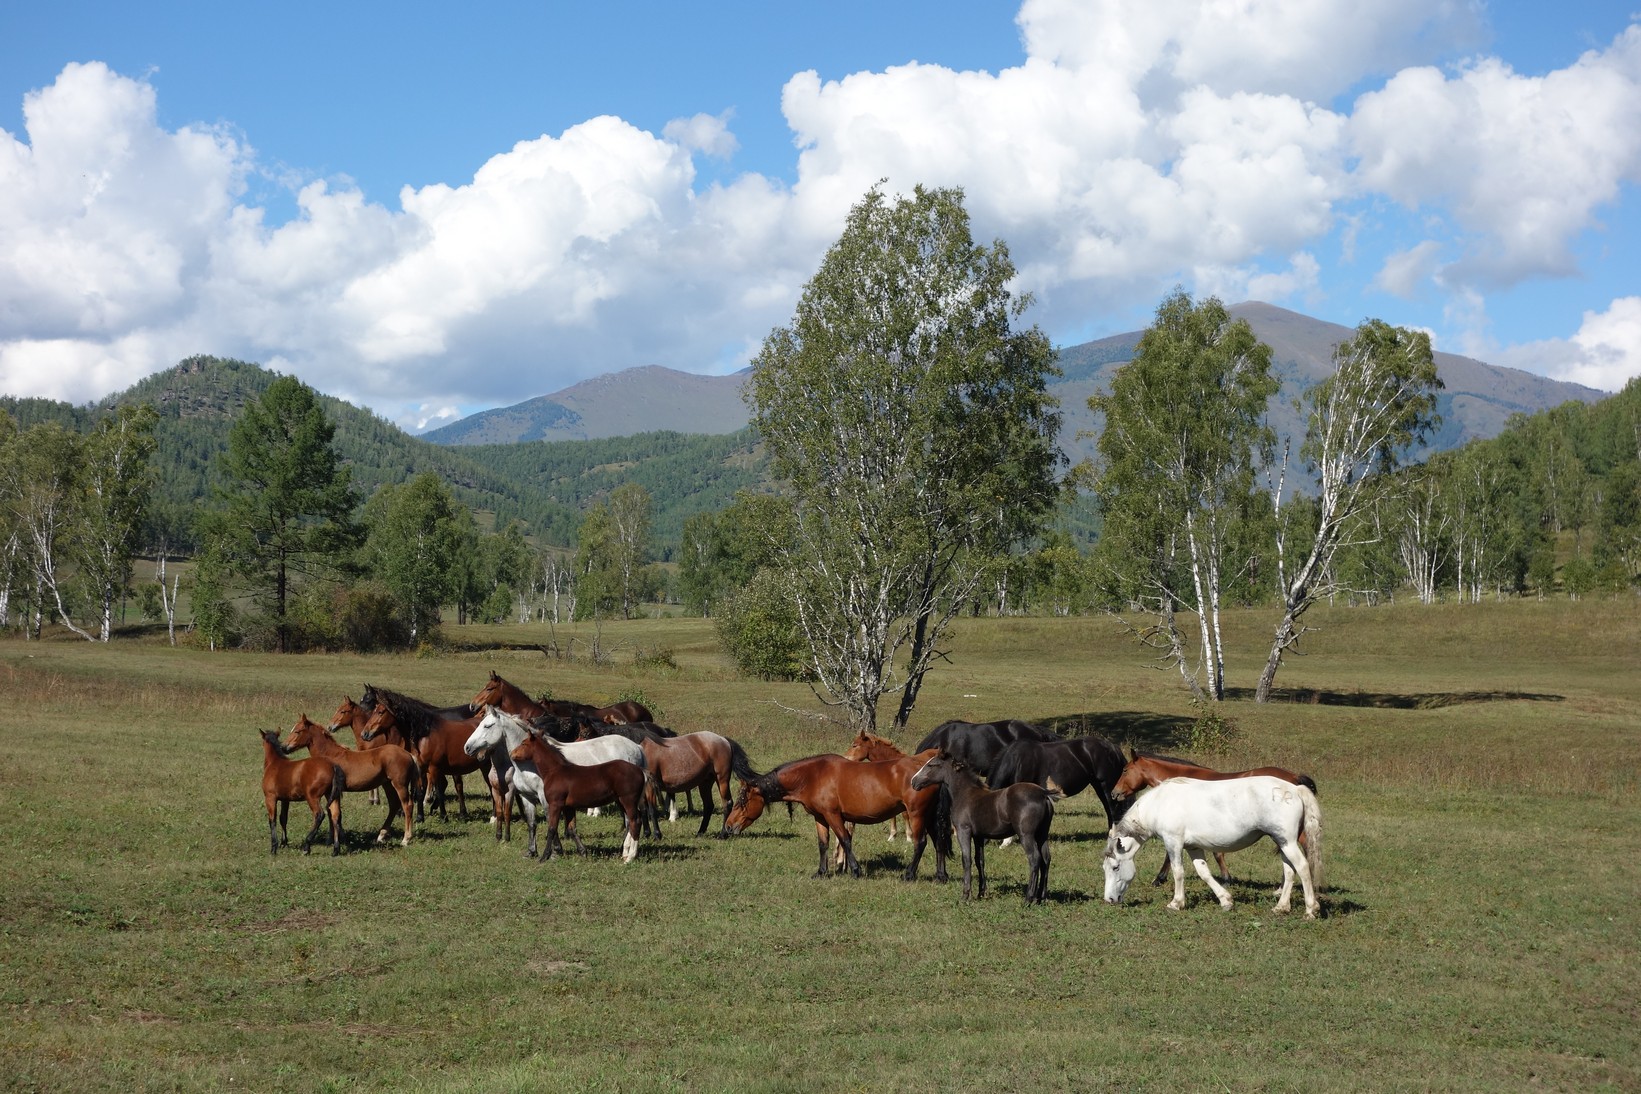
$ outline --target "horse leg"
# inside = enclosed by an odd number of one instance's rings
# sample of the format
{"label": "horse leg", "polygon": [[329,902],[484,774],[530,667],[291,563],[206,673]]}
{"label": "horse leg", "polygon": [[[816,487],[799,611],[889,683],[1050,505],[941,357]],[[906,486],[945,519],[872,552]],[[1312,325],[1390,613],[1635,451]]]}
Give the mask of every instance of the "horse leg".
{"label": "horse leg", "polygon": [[1031,845],[1026,848],[1032,864],[1031,881],[1027,891],[1027,902],[1041,904],[1045,901],[1048,884],[1048,878],[1051,856],[1048,840],[1034,835]]}
{"label": "horse leg", "polygon": [[1310,864],[1304,851],[1296,841],[1278,847],[1283,863],[1283,883],[1277,904],[1273,910],[1277,912],[1287,912],[1290,906],[1293,877],[1296,872],[1302,884],[1306,906],[1306,918],[1314,919],[1319,908],[1312,881]]}
{"label": "horse leg", "polygon": [[544,864],[562,850],[557,834],[560,817],[560,806],[555,802],[550,800],[546,804],[546,825],[547,831],[543,842],[542,853],[538,863]]}
{"label": "horse leg", "polygon": [[1216,851],[1214,854],[1218,867],[1218,875],[1221,882],[1227,884],[1231,881],[1231,877],[1229,873],[1224,852]]}
{"label": "horse leg", "polygon": [[[700,824],[697,833],[697,837],[704,836],[715,809],[712,796],[711,785],[702,785],[702,812]],[[724,817],[727,821],[727,807]]]}
{"label": "horse leg", "polygon": [[280,801],[279,806],[279,814],[280,846],[289,846],[288,833],[288,821],[289,801]]}
{"label": "horse leg", "polygon": [[569,808],[566,812],[566,828],[573,839],[579,855],[585,857],[588,852],[580,836],[576,810]]}
{"label": "horse leg", "polygon": [[[912,856],[903,877],[904,881],[915,881],[917,877],[920,861],[927,842],[927,834],[921,821],[909,811],[906,814],[906,841],[912,844]],[[889,818],[892,825],[898,818],[898,816]]]}
{"label": "horse leg", "polygon": [[984,850],[985,838],[978,835],[973,835],[974,855],[977,877],[977,898],[983,899],[986,893],[987,883],[984,860]]}
{"label": "horse leg", "polygon": [[829,876],[828,857],[829,845],[831,830],[825,822],[816,819],[816,831],[819,850],[819,865],[814,877],[823,878]]}
{"label": "horse leg", "polygon": [[1233,905],[1233,898],[1229,892],[1213,875],[1207,864],[1205,854],[1201,849],[1193,848],[1190,852],[1192,864],[1198,874],[1209,886],[1218,900],[1222,908],[1229,910]]}
{"label": "horse leg", "polygon": [[622,801],[621,805],[626,819],[625,834],[622,847],[622,862],[628,863],[634,860],[638,852],[639,840],[638,842],[639,817],[642,806],[642,798],[640,794],[629,801]]}
{"label": "horse leg", "polygon": [[676,800],[676,793],[669,790],[667,794],[668,818],[669,823],[675,823],[678,819],[679,813]]}
{"label": "horse leg", "polygon": [[1175,892],[1174,899],[1166,906],[1171,910],[1182,910],[1185,905],[1183,850],[1179,848],[1167,847],[1168,863],[1174,884]]}
{"label": "horse leg", "polygon": [[[845,868],[846,858],[841,837],[833,856],[833,868],[840,872]],[[853,823],[844,823],[843,828],[847,833],[851,843],[855,827]]]}
{"label": "horse leg", "polygon": [[846,832],[841,822],[837,829],[837,834],[847,867],[855,878],[863,877],[863,871],[854,854],[852,844],[853,825],[848,825]]}
{"label": "horse leg", "polygon": [[963,860],[963,896],[966,901],[972,899],[972,889],[974,854],[974,841],[970,830],[965,826],[959,826],[957,830],[957,836]]}
{"label": "horse leg", "polygon": [[266,801],[266,808],[270,841],[270,850],[271,854],[277,855],[279,844],[277,824],[277,804],[272,795],[268,795]]}
{"label": "horse leg", "polygon": [[302,844],[302,852],[305,856],[310,853],[313,841],[317,838],[321,824],[326,815],[326,805],[322,795],[312,795],[307,800],[312,812],[312,825]]}
{"label": "horse leg", "polygon": [[467,822],[469,816],[465,800],[465,791],[463,777],[459,774],[453,776],[458,801],[459,819]]}

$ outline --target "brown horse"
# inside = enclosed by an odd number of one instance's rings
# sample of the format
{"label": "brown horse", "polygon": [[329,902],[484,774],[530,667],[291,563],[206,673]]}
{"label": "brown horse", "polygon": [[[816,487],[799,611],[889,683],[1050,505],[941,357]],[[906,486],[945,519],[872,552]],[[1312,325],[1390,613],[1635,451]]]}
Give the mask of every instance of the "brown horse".
{"label": "brown horse", "polygon": [[[714,732],[704,731],[668,736],[660,728],[648,723],[584,723],[581,732],[582,739],[618,735],[638,741],[643,750],[647,766],[658,790],[670,795],[700,789],[702,796],[702,815],[697,835],[704,835],[715,812],[712,790],[715,784],[723,801],[726,826],[731,800],[730,778],[736,777],[744,784],[758,777],[743,747],[737,742]],[[720,830],[720,837],[729,834],[726,828]]]}
{"label": "brown horse", "polygon": [[[362,734],[370,713],[370,709],[345,694],[327,726],[332,734],[343,728],[349,729],[354,737],[356,750],[367,750],[393,743],[385,734],[367,742],[363,738]],[[369,789],[367,801],[372,805],[380,804],[380,787]]]}
{"label": "brown horse", "polygon": [[1055,810],[1053,803],[1064,795],[1051,779],[1047,788],[1028,782],[1016,782],[997,790],[987,789],[966,765],[939,751],[912,778],[912,787],[945,786],[952,798],[951,814],[963,860],[963,894],[965,901],[971,896],[971,864],[979,873],[978,895],[983,898],[986,890],[984,843],[987,838],[1018,837],[1027,855],[1029,866],[1024,903],[1042,903],[1046,896],[1050,861],[1048,834]]}
{"label": "brown horse", "polygon": [[309,853],[322,819],[328,814],[331,830],[332,854],[339,855],[341,847],[341,802],[345,781],[343,773],[334,763],[312,757],[294,761],[287,758],[275,730],[261,730],[260,734],[264,745],[264,767],[262,785],[267,814],[271,853],[276,855],[280,845],[288,845],[287,823],[289,803],[305,799],[313,813],[313,824],[302,845],[303,854]]}
{"label": "brown horse", "polygon": [[[857,734],[850,746],[843,754],[845,758],[855,762],[890,760],[907,755],[892,742],[886,738],[862,729]],[[899,816],[889,817],[887,841],[892,842],[896,839]]]}
{"label": "brown horse", "polygon": [[[1130,749],[1130,757],[1112,791],[1112,797],[1122,801],[1142,788],[1155,786],[1170,778],[1183,777],[1214,781],[1256,776],[1271,776],[1293,784],[1305,786],[1315,794],[1317,785],[1309,775],[1298,774],[1283,768],[1269,766],[1235,772],[1223,772],[1208,768],[1183,759]],[[1230,877],[1223,852],[1215,852],[1221,882],[1228,882]],[[1162,885],[1168,874],[1169,863],[1165,860],[1153,884]],[[1305,835],[1302,829],[1298,837],[1302,848],[1306,846]]]}
{"label": "brown horse", "polygon": [[348,791],[376,790],[384,786],[390,787],[388,811],[376,838],[378,844],[387,842],[394,817],[403,814],[404,830],[401,846],[407,846],[412,838],[414,805],[421,790],[421,769],[416,759],[405,749],[378,738],[371,748],[359,750],[349,749],[337,742],[330,730],[311,721],[303,713],[292,728],[283,745],[286,753],[306,747],[312,756],[335,764],[343,771]]}
{"label": "brown horse", "polygon": [[790,761],[745,784],[724,825],[731,834],[745,830],[774,802],[797,802],[815,819],[819,856],[818,878],[828,876],[828,846],[833,835],[843,847],[847,869],[857,878],[863,873],[853,851],[850,823],[878,823],[905,812],[914,849],[903,879],[914,881],[927,836],[933,836],[937,856],[936,880],[945,882],[950,830],[931,823],[939,787],[912,788],[911,776],[936,753],[930,752],[894,760],[855,762],[831,753]]}
{"label": "brown horse", "polygon": [[619,722],[647,722],[653,720],[650,711],[641,704],[631,700],[624,700],[602,707],[566,700],[532,699],[520,688],[501,677],[492,670],[489,679],[469,704],[477,710],[488,704],[530,721],[548,715],[563,718],[585,717],[593,721],[607,724]]}
{"label": "brown horse", "polygon": [[617,803],[625,815],[626,827],[622,856],[623,862],[630,862],[637,855],[640,812],[648,780],[644,771],[628,761],[613,760],[587,765],[574,764],[564,758],[559,743],[534,731],[510,752],[511,758],[519,764],[532,764],[541,777],[541,793],[547,816],[547,836],[541,863],[563,851],[557,830],[561,816],[581,855],[587,854],[574,819],[576,810]]}
{"label": "brown horse", "polygon": [[484,757],[469,756],[463,747],[482,717],[482,711],[461,715],[467,707],[439,708],[385,688],[369,688],[375,703],[362,735],[368,741],[385,732],[397,731],[421,765],[425,782],[424,803],[427,809],[438,808],[441,821],[447,819],[443,781],[446,775],[456,778],[460,818],[469,818],[459,776],[477,772],[484,772],[491,794],[494,820],[497,824],[497,839],[501,838],[505,788],[490,777],[489,766]]}

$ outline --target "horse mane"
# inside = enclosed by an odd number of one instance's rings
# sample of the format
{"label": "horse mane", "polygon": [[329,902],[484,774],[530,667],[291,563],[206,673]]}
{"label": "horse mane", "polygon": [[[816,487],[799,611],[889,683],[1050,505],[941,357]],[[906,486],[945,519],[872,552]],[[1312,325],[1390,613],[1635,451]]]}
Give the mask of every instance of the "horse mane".
{"label": "horse mane", "polygon": [[1205,766],[1192,760],[1160,753],[1134,749],[1133,756],[1137,759],[1148,759],[1162,762],[1182,765],[1195,768],[1200,768]]}
{"label": "horse mane", "polygon": [[738,801],[744,801],[748,790],[756,789],[767,804],[784,800],[786,795],[786,789],[780,784],[780,776],[787,769],[808,762],[817,757],[806,757],[784,762],[760,776],[753,772],[753,777],[743,779],[743,789],[738,797]]}
{"label": "horse mane", "polygon": [[373,691],[379,703],[386,706],[393,715],[406,739],[417,740],[427,736],[441,719],[441,710],[424,701],[384,688],[376,687]]}

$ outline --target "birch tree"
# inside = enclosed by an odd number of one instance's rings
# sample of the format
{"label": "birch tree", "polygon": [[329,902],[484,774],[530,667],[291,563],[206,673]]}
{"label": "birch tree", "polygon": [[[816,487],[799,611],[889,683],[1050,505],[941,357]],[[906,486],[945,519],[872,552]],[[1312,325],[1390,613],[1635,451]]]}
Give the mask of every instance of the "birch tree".
{"label": "birch tree", "polygon": [[155,449],[154,427],[159,415],[150,405],[122,406],[111,416],[102,420],[83,444],[84,454],[79,485],[82,497],[76,552],[98,616],[99,639],[105,643],[111,638],[115,607],[127,588],[155,479],[150,460]]}
{"label": "birch tree", "polygon": [[816,696],[845,710],[852,726],[874,729],[881,697],[899,694],[895,723],[906,724],[923,677],[942,650],[947,628],[1009,546],[1033,536],[1057,496],[1057,414],[1045,383],[1056,371],[1051,343],[1037,327],[1015,329],[1030,301],[1009,291],[1016,272],[1005,244],[975,245],[960,190],[917,188],[912,196],[889,199],[876,187],[851,209],[844,231],[804,290],[791,325],[770,332],[754,362],[744,395],[793,508],[793,536],[778,548],[781,569],[808,646]]}
{"label": "birch tree", "polygon": [[[1194,693],[1216,700],[1224,698],[1224,653],[1220,620],[1225,574],[1239,562],[1228,556],[1235,541],[1233,533],[1253,489],[1256,461],[1269,462],[1275,439],[1263,416],[1278,383],[1270,374],[1271,348],[1258,341],[1246,320],[1234,320],[1214,296],[1198,304],[1178,288],[1158,307],[1155,323],[1144,332],[1132,361],[1115,372],[1110,393],[1089,398],[1089,408],[1104,416],[1096,490],[1112,545],[1101,556],[1122,570],[1122,579],[1155,621],[1137,632],[1143,640],[1163,646],[1165,661],[1176,662]],[[1196,613],[1198,666],[1191,669],[1176,621],[1178,610]]]}
{"label": "birch tree", "polygon": [[[1437,427],[1436,393],[1443,385],[1437,374],[1428,335],[1368,319],[1334,350],[1335,373],[1306,393],[1307,433],[1300,455],[1315,484],[1315,521],[1304,525],[1281,520],[1281,487],[1272,491],[1273,508],[1278,511],[1276,549],[1281,615],[1256,691],[1256,701],[1267,701],[1285,653],[1296,645],[1306,631],[1302,619],[1311,606],[1332,593],[1331,563],[1340,548],[1375,538],[1375,523],[1363,519],[1397,481],[1392,473],[1407,453]],[[1314,529],[1305,542],[1292,533],[1306,526]]]}

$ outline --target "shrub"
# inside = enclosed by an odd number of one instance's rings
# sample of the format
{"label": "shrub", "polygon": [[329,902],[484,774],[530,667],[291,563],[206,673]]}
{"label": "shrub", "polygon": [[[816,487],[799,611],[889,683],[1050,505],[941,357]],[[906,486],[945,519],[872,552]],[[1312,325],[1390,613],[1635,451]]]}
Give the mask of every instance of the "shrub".
{"label": "shrub", "polygon": [[721,602],[715,626],[720,641],[741,672],[768,680],[794,680],[806,678],[808,652],[797,617],[796,608],[779,576],[770,570],[760,570],[746,586]]}

